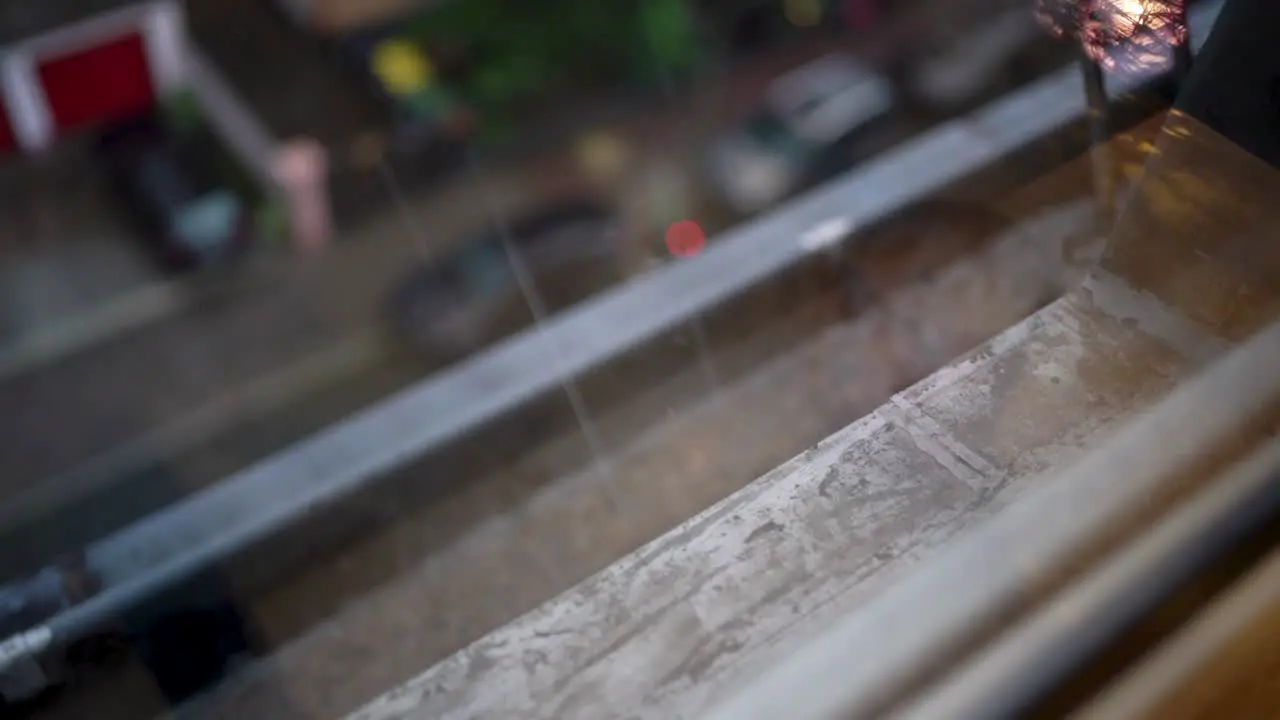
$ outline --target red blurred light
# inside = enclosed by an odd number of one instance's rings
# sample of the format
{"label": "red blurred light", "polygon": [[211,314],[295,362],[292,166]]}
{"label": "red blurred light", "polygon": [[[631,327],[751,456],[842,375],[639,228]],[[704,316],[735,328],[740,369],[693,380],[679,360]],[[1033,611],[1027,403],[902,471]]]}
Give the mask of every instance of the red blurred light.
{"label": "red blurred light", "polygon": [[704,232],[698,224],[691,220],[681,220],[671,224],[665,234],[665,242],[668,249],[672,254],[678,257],[691,257],[700,253],[705,246],[706,237]]}

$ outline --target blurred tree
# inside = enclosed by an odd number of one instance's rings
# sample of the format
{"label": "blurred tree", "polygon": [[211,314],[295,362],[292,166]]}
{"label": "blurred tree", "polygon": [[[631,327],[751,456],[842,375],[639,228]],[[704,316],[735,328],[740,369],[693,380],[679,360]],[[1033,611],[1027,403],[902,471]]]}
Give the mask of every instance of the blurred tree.
{"label": "blurred tree", "polygon": [[694,66],[698,60],[699,48],[695,30],[695,22],[687,0],[640,0],[640,8],[638,29],[644,35],[645,47],[640,48],[638,68],[642,78],[646,80],[683,72]]}
{"label": "blurred tree", "polygon": [[410,32],[432,51],[460,57],[454,80],[468,100],[483,110],[510,110],[512,105],[565,89],[614,83],[630,80],[655,80],[665,75],[684,71],[698,59],[693,17],[686,0],[614,0],[610,2],[583,2],[576,0],[467,0],[448,3],[411,23]]}

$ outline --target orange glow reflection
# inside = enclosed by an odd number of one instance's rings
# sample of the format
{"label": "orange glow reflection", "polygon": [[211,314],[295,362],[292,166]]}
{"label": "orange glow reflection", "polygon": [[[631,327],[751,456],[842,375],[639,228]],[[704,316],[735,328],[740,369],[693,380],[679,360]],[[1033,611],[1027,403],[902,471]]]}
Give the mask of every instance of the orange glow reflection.
{"label": "orange glow reflection", "polygon": [[1039,20],[1054,36],[1074,38],[1079,41],[1085,54],[1092,60],[1108,70],[1149,70],[1162,69],[1171,63],[1171,47],[1186,43],[1185,0],[1039,0],[1036,13]]}

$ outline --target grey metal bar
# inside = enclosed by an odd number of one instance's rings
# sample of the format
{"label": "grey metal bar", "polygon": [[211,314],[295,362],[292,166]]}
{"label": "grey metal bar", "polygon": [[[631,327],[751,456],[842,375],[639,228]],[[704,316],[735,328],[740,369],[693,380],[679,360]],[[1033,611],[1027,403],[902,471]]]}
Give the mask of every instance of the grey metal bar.
{"label": "grey metal bar", "polygon": [[[1230,697],[1221,692],[1205,693],[1205,689],[1221,690],[1221,680],[1235,681],[1242,676],[1260,679],[1274,667],[1269,661],[1273,656],[1274,638],[1268,632],[1280,617],[1280,550],[1273,550],[1252,572],[1228,589],[1190,623],[1144,658],[1139,665],[1073,716],[1077,720],[1129,720],[1165,718],[1176,716],[1168,710],[1174,708],[1185,717],[1231,717],[1222,706],[1231,706]],[[1244,707],[1258,710],[1261,702],[1274,701],[1274,695],[1263,693],[1245,693]],[[1253,689],[1267,686],[1254,683]],[[1251,717],[1265,716],[1259,712]]]}
{"label": "grey metal bar", "polygon": [[942,685],[894,715],[903,718],[969,718],[981,720],[1019,716],[1130,625],[1141,619],[1184,583],[1204,571],[1242,539],[1275,519],[1280,507],[1280,442],[1274,441],[1260,452],[1238,464],[1195,500],[1173,514],[1107,564],[1052,601],[1049,606],[1019,626],[995,646],[961,668]]}
{"label": "grey metal bar", "polygon": [[[712,308],[761,281],[793,265],[818,248],[803,240],[812,229],[839,219],[854,228],[874,223],[1081,116],[1085,110],[1078,72],[1069,67],[968,116],[944,124],[876,158],[772,212],[728,233],[697,257],[655,270],[551,319],[545,326],[520,333],[228,478],[203,491],[97,541],[85,550],[85,566],[102,581],[103,591],[48,622],[56,638],[76,637],[146,598],[263,539],[314,511],[356,491],[369,481],[560,385],[560,372],[578,375]],[[1130,77],[1120,87],[1132,89],[1150,78]]]}

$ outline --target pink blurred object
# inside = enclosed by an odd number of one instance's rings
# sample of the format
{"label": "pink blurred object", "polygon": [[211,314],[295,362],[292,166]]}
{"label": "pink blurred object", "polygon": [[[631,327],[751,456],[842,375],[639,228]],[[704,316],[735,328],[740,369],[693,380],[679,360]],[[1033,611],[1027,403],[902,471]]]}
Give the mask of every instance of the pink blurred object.
{"label": "pink blurred object", "polygon": [[880,0],[845,0],[843,14],[850,28],[857,31],[863,31],[872,27],[879,18],[880,8]]}
{"label": "pink blurred object", "polygon": [[310,252],[319,251],[328,245],[332,235],[332,222],[328,191],[328,164],[327,151],[320,143],[309,137],[286,142],[276,154],[273,164],[273,172],[283,191],[287,202],[292,242],[300,250]]}

